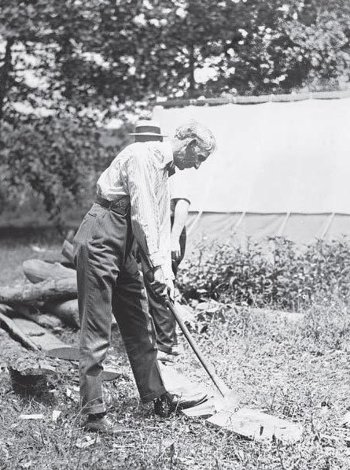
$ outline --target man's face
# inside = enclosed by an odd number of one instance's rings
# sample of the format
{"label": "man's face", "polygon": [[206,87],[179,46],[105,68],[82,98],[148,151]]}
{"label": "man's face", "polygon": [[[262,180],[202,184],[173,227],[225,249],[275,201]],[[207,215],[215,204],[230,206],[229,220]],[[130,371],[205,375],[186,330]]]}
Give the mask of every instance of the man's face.
{"label": "man's face", "polygon": [[174,155],[174,162],[177,167],[181,170],[190,168],[194,168],[198,169],[203,162],[208,158],[209,152],[201,149],[196,140],[194,139],[186,146]]}

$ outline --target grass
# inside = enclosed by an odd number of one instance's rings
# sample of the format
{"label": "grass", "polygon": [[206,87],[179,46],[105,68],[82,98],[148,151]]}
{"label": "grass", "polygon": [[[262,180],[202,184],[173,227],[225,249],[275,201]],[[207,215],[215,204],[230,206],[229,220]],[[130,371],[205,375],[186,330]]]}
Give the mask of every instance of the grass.
{"label": "grass", "polygon": [[[68,362],[59,362],[60,375],[50,379],[50,398],[21,396],[14,393],[7,370],[3,367],[0,380],[0,469],[132,469],[299,470],[327,470],[350,469],[350,430],[341,426],[341,418],[350,406],[350,367],[349,362],[350,342],[349,309],[334,298],[314,305],[307,313],[303,322],[290,322],[284,318],[252,313],[249,309],[237,311],[230,309],[223,315],[209,319],[207,331],[201,335],[194,333],[207,357],[211,359],[220,375],[231,388],[239,393],[243,404],[253,408],[263,409],[272,414],[302,423],[305,431],[301,441],[293,445],[278,443],[260,443],[242,439],[223,429],[215,429],[202,420],[190,420],[182,415],[163,420],[153,415],[151,406],[140,405],[130,371],[128,375],[106,385],[106,399],[112,416],[132,431],[113,438],[88,436],[79,429],[78,383],[77,366]],[[29,244],[54,250],[59,250],[60,240],[53,244],[37,239],[3,240],[0,251],[0,264],[5,267],[0,274],[0,285],[21,279],[20,261],[42,253],[30,250]],[[208,380],[185,344],[185,353],[181,367],[192,377],[209,384]],[[109,360],[125,370],[127,363],[119,337],[116,331]],[[33,421],[21,420],[19,415],[42,413],[45,418]],[[73,341],[77,333],[65,330],[64,337]],[[62,412],[56,422],[52,417],[55,410]]]}

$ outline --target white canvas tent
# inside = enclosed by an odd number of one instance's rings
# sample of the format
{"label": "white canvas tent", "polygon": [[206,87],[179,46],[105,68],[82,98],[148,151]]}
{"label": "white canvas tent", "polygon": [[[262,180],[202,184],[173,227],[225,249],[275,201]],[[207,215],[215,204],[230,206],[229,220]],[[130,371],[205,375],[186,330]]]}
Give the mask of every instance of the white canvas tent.
{"label": "white canvas tent", "polygon": [[213,131],[218,143],[218,151],[197,170],[184,171],[181,184],[189,188],[192,201],[189,228],[196,239],[202,235],[221,240],[234,233],[238,237],[252,236],[258,239],[276,235],[282,235],[299,243],[309,242],[316,238],[336,238],[350,233],[350,97],[335,99],[309,99],[301,101],[278,102],[278,97],[274,97],[274,102],[244,105],[232,103],[213,105],[201,101],[177,102],[176,108],[169,102],[154,108],[153,118],[160,122],[163,132],[172,135],[175,128],[184,121],[193,118],[206,125]]}

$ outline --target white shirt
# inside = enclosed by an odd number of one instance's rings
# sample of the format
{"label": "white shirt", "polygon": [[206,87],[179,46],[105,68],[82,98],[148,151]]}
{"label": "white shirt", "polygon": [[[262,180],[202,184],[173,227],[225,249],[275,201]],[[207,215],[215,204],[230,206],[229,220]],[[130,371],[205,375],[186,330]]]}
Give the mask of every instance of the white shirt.
{"label": "white shirt", "polygon": [[142,254],[146,256],[151,267],[162,266],[166,278],[172,278],[170,246],[170,197],[168,181],[168,166],[173,160],[171,145],[167,142],[140,142],[131,144],[118,154],[111,164],[101,175],[97,183],[97,194],[110,201],[114,200],[120,196],[128,195],[130,199],[132,229]]}

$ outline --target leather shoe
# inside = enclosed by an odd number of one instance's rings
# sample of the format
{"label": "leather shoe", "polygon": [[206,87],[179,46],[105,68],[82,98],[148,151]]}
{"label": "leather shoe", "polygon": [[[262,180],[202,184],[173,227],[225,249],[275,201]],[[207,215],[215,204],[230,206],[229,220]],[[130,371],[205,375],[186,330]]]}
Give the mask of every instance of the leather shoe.
{"label": "leather shoe", "polygon": [[132,431],[118,424],[113,423],[107,416],[103,415],[104,416],[96,415],[89,415],[83,427],[84,430],[90,432],[95,432],[103,434],[107,434],[111,435],[124,433],[125,432],[129,432]]}
{"label": "leather shoe", "polygon": [[181,395],[171,394],[167,392],[158,398],[154,400],[154,412],[159,416],[165,418],[169,417],[173,412],[180,411],[184,409],[188,409],[201,404],[205,402],[208,398],[207,394],[203,393],[198,393],[191,395]]}

